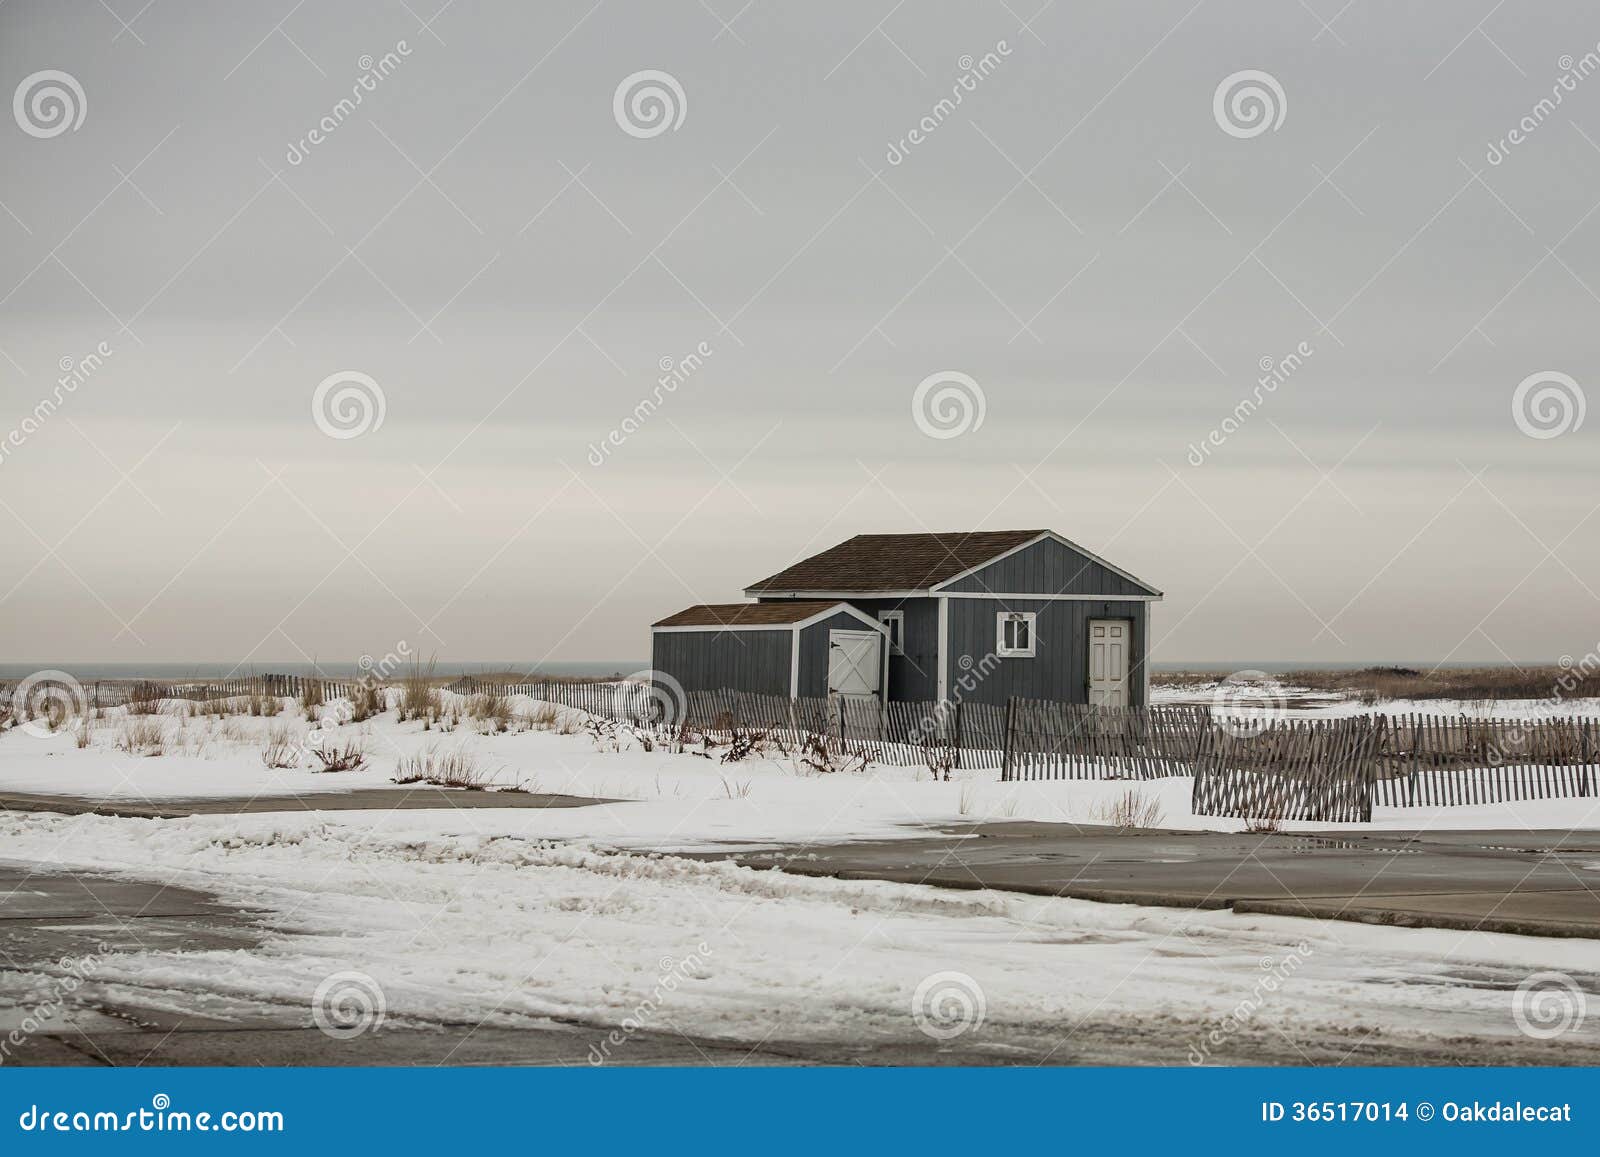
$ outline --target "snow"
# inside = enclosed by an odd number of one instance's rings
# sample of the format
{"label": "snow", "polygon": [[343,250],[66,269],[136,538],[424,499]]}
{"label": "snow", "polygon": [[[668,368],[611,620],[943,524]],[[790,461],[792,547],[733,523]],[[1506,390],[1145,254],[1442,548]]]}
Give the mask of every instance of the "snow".
{"label": "snow", "polygon": [[[162,820],[0,813],[0,844],[11,857],[216,890],[225,901],[265,911],[268,940],[255,950],[117,951],[100,960],[92,984],[124,1000],[232,1021],[266,1011],[308,1022],[313,992],[335,973],[359,971],[380,989],[390,1022],[536,1025],[550,1018],[646,1028],[730,1041],[924,1042],[910,1014],[919,989],[952,984],[985,1007],[984,1027],[972,1039],[1041,1056],[1099,1025],[1144,1041],[1165,1064],[1208,1059],[1208,1034],[1220,1029],[1232,1050],[1257,1040],[1356,1047],[1372,1033],[1384,1040],[1472,1038],[1519,1042],[1509,991],[1532,970],[1593,971],[1592,943],[1136,907],[798,876],[678,858],[607,853],[585,845],[425,830],[431,813],[387,812],[360,828],[304,812]],[[1563,1038],[1566,1047],[1600,1043],[1600,1018]]]}
{"label": "snow", "polygon": [[[926,768],[873,766],[860,773],[816,774],[792,757],[758,757],[727,765],[692,754],[641,750],[625,736],[615,743],[547,729],[485,735],[466,717],[449,732],[397,720],[394,712],[336,728],[339,744],[359,737],[370,758],[365,769],[335,773],[314,773],[309,755],[295,769],[267,769],[258,751],[271,729],[288,727],[298,740],[308,729],[302,718],[153,716],[166,732],[168,754],[134,757],[114,746],[127,720],[117,710],[94,722],[90,746],[78,750],[69,731],[41,737],[16,727],[0,736],[0,791],[44,793],[139,804],[223,797],[267,798],[390,787],[399,760],[428,750],[469,752],[496,785],[619,801],[576,809],[457,809],[420,813],[433,831],[601,841],[611,847],[660,850],[883,838],[926,834],[928,827],[998,819],[1098,824],[1114,800],[1131,790],[1159,803],[1161,828],[1241,831],[1239,818],[1194,815],[1190,809],[1191,779],[1000,782],[997,769],[957,771],[953,782],[934,782]],[[1377,808],[1371,825],[1284,822],[1285,830],[1539,829],[1600,827],[1600,798],[1568,798],[1465,807]],[[530,700],[512,700],[522,714],[534,707]],[[567,712],[567,728],[578,727],[579,713]],[[351,813],[342,822],[376,822]]]}

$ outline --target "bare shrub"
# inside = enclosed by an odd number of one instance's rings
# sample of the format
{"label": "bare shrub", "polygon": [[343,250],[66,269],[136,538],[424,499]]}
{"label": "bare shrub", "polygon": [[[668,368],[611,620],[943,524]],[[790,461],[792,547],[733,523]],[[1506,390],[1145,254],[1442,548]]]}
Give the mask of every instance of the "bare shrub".
{"label": "bare shrub", "polygon": [[301,749],[290,733],[288,727],[280,724],[271,728],[260,751],[262,761],[266,767],[276,769],[296,768],[300,765]]}
{"label": "bare shrub", "polygon": [[499,687],[491,687],[471,699],[468,709],[470,716],[481,723],[486,734],[494,734],[507,731],[512,715],[508,699]]}
{"label": "bare shrub", "polygon": [[129,689],[126,701],[127,714],[132,715],[152,715],[159,712],[164,695],[164,688],[154,682],[141,680],[134,683]]}
{"label": "bare shrub", "polygon": [[401,686],[400,720],[405,721],[411,719],[431,720],[442,713],[442,699],[434,683],[435,660],[431,657],[424,668],[419,658],[413,657],[409,670],[402,675]]}
{"label": "bare shrub", "polygon": [[163,755],[165,748],[165,732],[158,718],[129,719],[123,724],[116,742],[117,748],[133,756],[152,757]]}
{"label": "bare shrub", "polygon": [[820,774],[857,773],[863,771],[870,762],[870,756],[864,752],[850,753],[830,744],[828,735],[809,731],[802,740],[798,757],[803,773]]}
{"label": "bare shrub", "polygon": [[611,720],[598,716],[589,716],[584,724],[584,729],[594,743],[597,751],[606,752],[617,752],[621,750],[619,724]]}
{"label": "bare shrub", "polygon": [[1158,800],[1147,796],[1140,789],[1130,788],[1113,798],[1098,805],[1094,813],[1096,819],[1121,830],[1157,828],[1165,814]]}
{"label": "bare shrub", "polygon": [[342,747],[330,745],[325,748],[313,748],[313,754],[321,765],[320,772],[339,772],[359,769],[366,764],[366,754],[360,741],[356,739],[348,740]]}
{"label": "bare shrub", "polygon": [[364,683],[353,688],[349,699],[350,707],[350,722],[363,722],[388,710],[382,688],[372,684]]}
{"label": "bare shrub", "polygon": [[528,727],[533,729],[547,731],[553,729],[561,713],[558,704],[540,701],[534,703],[529,712],[522,716]]}
{"label": "bare shrub", "polygon": [[401,784],[423,782],[434,786],[460,788],[466,790],[484,790],[492,785],[492,777],[481,769],[474,755],[465,749],[444,752],[434,749],[401,758],[391,782]]}
{"label": "bare shrub", "polygon": [[740,762],[753,755],[761,754],[766,748],[770,737],[766,730],[744,729],[735,729],[727,749],[721,756],[720,762],[724,764]]}

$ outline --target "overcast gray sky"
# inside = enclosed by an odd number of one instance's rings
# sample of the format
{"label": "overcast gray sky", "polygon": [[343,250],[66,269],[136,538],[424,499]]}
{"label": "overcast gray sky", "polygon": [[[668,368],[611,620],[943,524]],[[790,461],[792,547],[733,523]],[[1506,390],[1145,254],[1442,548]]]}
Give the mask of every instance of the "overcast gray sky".
{"label": "overcast gray sky", "polygon": [[[1528,659],[1584,654],[1600,636],[1599,416],[1577,422],[1595,382],[1600,271],[1600,97],[1600,16],[1590,3],[1173,2],[777,3],[765,0],[503,4],[11,0],[0,8],[0,89],[16,98],[0,133],[0,616],[5,660],[344,660],[407,643],[449,661],[644,658],[650,622],[692,602],[737,600],[742,585],[858,532],[1053,527],[1168,592],[1154,619],[1156,660]],[[318,384],[340,373],[366,374],[382,394],[378,412],[315,413]],[[918,383],[943,372],[983,411],[915,412]],[[662,402],[604,455],[592,449],[658,393]],[[1261,391],[1259,366],[1304,350],[1280,385]],[[702,346],[711,352],[669,392],[656,379]],[[102,346],[110,352],[70,391],[56,379]]]}

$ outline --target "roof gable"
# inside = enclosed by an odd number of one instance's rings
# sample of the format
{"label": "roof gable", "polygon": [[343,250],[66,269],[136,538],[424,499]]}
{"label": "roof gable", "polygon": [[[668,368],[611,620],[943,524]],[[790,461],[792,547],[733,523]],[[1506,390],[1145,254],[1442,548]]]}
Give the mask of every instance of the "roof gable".
{"label": "roof gable", "polygon": [[1035,530],[859,535],[748,586],[747,592],[798,591],[826,591],[925,590],[966,572],[1050,532]]}

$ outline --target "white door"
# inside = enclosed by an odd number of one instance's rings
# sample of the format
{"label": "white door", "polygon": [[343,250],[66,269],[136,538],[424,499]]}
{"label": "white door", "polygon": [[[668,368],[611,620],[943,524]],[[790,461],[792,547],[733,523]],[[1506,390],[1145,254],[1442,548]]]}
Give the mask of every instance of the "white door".
{"label": "white door", "polygon": [[828,688],[830,696],[836,695],[851,699],[876,698],[880,688],[881,655],[880,648],[882,636],[877,631],[829,630]]}
{"label": "white door", "polygon": [[1088,620],[1089,704],[1105,706],[1126,706],[1128,702],[1128,675],[1130,638],[1129,623],[1124,620]]}

